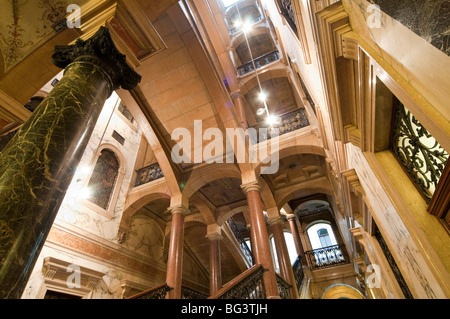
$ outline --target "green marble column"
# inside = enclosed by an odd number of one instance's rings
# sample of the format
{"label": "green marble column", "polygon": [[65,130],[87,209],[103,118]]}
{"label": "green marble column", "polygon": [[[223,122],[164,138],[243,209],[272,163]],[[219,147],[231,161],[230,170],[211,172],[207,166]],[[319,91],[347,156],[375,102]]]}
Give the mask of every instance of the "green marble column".
{"label": "green marble column", "polygon": [[120,88],[133,89],[142,78],[125,62],[125,56],[118,51],[112,40],[108,28],[101,27],[94,36],[85,41],[79,39],[74,45],[56,47],[53,59],[55,65],[65,69],[63,78],[43,101],[0,154],[0,298],[20,298],[39,254],[49,232],[64,196],[90,137],[104,103],[114,90]]}

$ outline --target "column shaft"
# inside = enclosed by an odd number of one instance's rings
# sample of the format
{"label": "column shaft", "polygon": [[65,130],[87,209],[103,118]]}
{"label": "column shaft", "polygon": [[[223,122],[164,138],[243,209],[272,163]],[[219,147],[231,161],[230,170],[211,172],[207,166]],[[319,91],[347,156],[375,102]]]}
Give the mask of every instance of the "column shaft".
{"label": "column shaft", "polygon": [[289,217],[288,219],[290,227],[297,253],[297,254],[302,256],[303,258],[304,256],[304,251],[303,247],[299,233],[297,225],[295,219],[295,217]]}
{"label": "column shaft", "polygon": [[184,212],[182,209],[172,210],[172,220],[170,238],[168,257],[167,268],[166,281],[167,285],[175,289],[169,291],[168,296],[169,299],[181,299],[182,270],[183,258],[184,229]]}
{"label": "column shaft", "polygon": [[246,191],[248,205],[249,207],[251,222],[251,229],[254,233],[253,238],[255,239],[253,252],[256,260],[256,264],[261,264],[268,271],[265,271],[263,276],[267,299],[279,299],[279,294],[271,253],[267,230],[263,213],[262,203],[259,191],[250,189]]}
{"label": "column shaft", "polygon": [[[121,86],[127,89],[133,88],[140,81],[140,77],[125,62],[125,57],[117,51],[107,28],[101,28],[94,36],[86,41],[78,40],[74,45],[56,48],[53,58],[56,65],[65,69],[63,78],[37,108],[0,154],[0,298],[20,298],[39,254],[44,244],[73,175],[84,151],[105,101],[115,89]],[[127,85],[123,85],[125,76]]]}
{"label": "column shaft", "polygon": [[299,297],[294,275],[291,264],[287,247],[285,240],[282,225],[280,220],[272,224],[272,231],[276,247],[277,256],[280,267],[281,276],[291,285],[291,299],[298,299]]}
{"label": "column shaft", "polygon": [[220,238],[210,238],[209,241],[210,253],[209,258],[210,256],[210,295],[212,295],[220,289],[222,285],[221,272],[220,246]]}

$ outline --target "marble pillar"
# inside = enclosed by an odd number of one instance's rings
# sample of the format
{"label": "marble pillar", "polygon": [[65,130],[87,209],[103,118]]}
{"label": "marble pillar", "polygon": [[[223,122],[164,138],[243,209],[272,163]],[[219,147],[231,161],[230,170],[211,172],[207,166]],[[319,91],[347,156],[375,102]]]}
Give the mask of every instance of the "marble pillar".
{"label": "marble pillar", "polygon": [[304,255],[304,251],[300,236],[296,222],[296,217],[293,215],[291,215],[287,217],[290,227],[297,253],[297,255],[300,255],[303,260],[305,253]]}
{"label": "marble pillar", "polygon": [[288,251],[284,236],[283,229],[283,221],[280,215],[276,218],[270,219],[271,228],[275,244],[278,261],[280,268],[281,275],[291,286],[291,299],[298,299],[299,297],[294,274],[290,260]]}
{"label": "marble pillar", "polygon": [[207,234],[207,237],[209,241],[209,250],[210,272],[210,295],[212,295],[218,291],[222,287],[221,270],[220,246],[221,241],[223,237],[218,231]]}
{"label": "marble pillar", "polygon": [[266,291],[266,297],[269,299],[280,299],[271,252],[268,234],[264,216],[262,202],[259,190],[260,186],[255,182],[242,185],[242,187],[246,193],[251,223],[251,231],[255,233],[251,236],[254,240],[254,247],[251,248],[254,255],[256,264],[261,264],[266,270],[264,273],[263,278]]}
{"label": "marble pillar", "polygon": [[187,212],[187,209],[181,206],[169,207],[172,217],[170,239],[167,265],[166,282],[168,286],[174,288],[168,292],[167,297],[169,299],[181,299],[182,270],[183,258],[184,230],[184,219]]}
{"label": "marble pillar", "polygon": [[90,137],[104,103],[114,90],[120,88],[133,89],[142,78],[125,62],[125,56],[118,51],[113,42],[108,29],[101,27],[91,38],[85,41],[78,39],[74,45],[56,47],[52,58],[55,65],[65,69],[63,78],[37,108],[0,154],[0,298],[20,298],[34,265],[46,239],[71,180]]}

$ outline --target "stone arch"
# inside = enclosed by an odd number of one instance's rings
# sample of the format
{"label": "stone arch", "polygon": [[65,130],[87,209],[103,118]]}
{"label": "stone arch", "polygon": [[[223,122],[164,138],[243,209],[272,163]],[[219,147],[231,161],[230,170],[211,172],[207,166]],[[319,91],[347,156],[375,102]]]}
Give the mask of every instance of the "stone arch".
{"label": "stone arch", "polygon": [[[283,67],[272,67],[266,70],[262,73],[259,73],[258,76],[261,83],[267,80],[274,78],[286,78],[290,79],[290,77],[286,67],[283,64]],[[258,85],[258,78],[254,75],[241,80],[240,89],[241,93],[244,95],[250,91],[253,88]]]}
{"label": "stone arch", "polygon": [[189,178],[182,192],[186,198],[191,198],[193,194],[203,186],[211,182],[225,177],[236,178],[241,179],[241,174],[239,170],[234,163],[217,163],[215,164],[209,164],[208,166],[204,166],[200,169],[193,172]]}
{"label": "stone arch", "polygon": [[322,204],[322,203],[327,206],[328,209],[332,209],[330,207],[330,203],[326,201],[317,199],[311,199],[313,200],[309,200],[302,203],[296,207],[293,208],[291,207],[293,209],[293,213],[295,214],[302,208],[309,205],[314,204]]}
{"label": "stone arch", "polygon": [[[275,156],[275,154],[268,154],[267,157],[262,159],[258,157],[258,161],[254,167],[254,171],[256,176],[261,176],[261,171],[262,163],[272,163],[273,160],[280,160],[288,157],[292,155],[310,154],[322,156],[325,160],[326,156],[325,150],[323,147],[321,141],[312,133],[302,135],[286,142],[278,145],[278,156]],[[268,145],[270,145],[270,139],[269,141]]]}
{"label": "stone arch", "polygon": [[242,212],[245,216],[248,211],[248,206],[246,205],[241,205],[243,206],[236,207],[232,209],[221,208],[223,209],[217,211],[217,223],[220,227],[221,226],[230,218],[237,214]]}
{"label": "stone arch", "polygon": [[199,198],[195,196],[193,196],[189,201],[189,203],[195,206],[200,212],[200,213],[204,220],[204,223],[207,225],[216,223],[216,219],[215,218],[214,213],[210,207],[202,200]]}
{"label": "stone arch", "polygon": [[163,190],[156,191],[147,193],[135,192],[129,195],[128,199],[129,203],[127,204],[122,216],[121,220],[119,224],[119,229],[128,229],[131,221],[132,216],[134,216],[138,210],[146,204],[151,202],[157,199],[163,198],[170,199],[170,193],[166,192]]}
{"label": "stone arch", "polygon": [[334,196],[333,190],[332,186],[329,181],[326,177],[320,177],[322,178],[312,180],[307,182],[291,186],[286,188],[282,190],[276,194],[277,207],[282,207],[291,200],[296,198],[303,197],[319,193]]}
{"label": "stone arch", "polygon": [[322,299],[365,299],[361,292],[357,289],[356,288],[346,284],[336,284],[329,286],[324,292],[321,298]]}

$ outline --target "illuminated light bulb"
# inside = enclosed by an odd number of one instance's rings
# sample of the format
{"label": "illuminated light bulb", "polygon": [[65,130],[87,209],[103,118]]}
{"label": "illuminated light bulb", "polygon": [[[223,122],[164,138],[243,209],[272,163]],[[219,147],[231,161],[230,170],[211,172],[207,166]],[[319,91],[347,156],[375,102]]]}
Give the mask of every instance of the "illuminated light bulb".
{"label": "illuminated light bulb", "polygon": [[258,96],[259,100],[262,100],[260,101],[265,102],[267,98],[267,97],[266,93],[261,91]]}
{"label": "illuminated light bulb", "polygon": [[90,167],[86,165],[82,165],[77,168],[77,173],[78,173],[82,175],[87,175],[90,171]]}
{"label": "illuminated light bulb", "polygon": [[87,187],[85,187],[81,189],[80,194],[80,199],[84,199],[82,200],[89,198],[91,194],[91,189]]}
{"label": "illuminated light bulb", "polygon": [[265,108],[258,108],[256,112],[257,115],[260,116],[264,114],[265,112]]}
{"label": "illuminated light bulb", "polygon": [[245,21],[242,25],[242,31],[246,33],[248,33],[252,28],[252,26],[250,22],[249,21]]}
{"label": "illuminated light bulb", "polygon": [[269,125],[272,125],[281,123],[281,118],[279,116],[269,115],[266,120]]}

